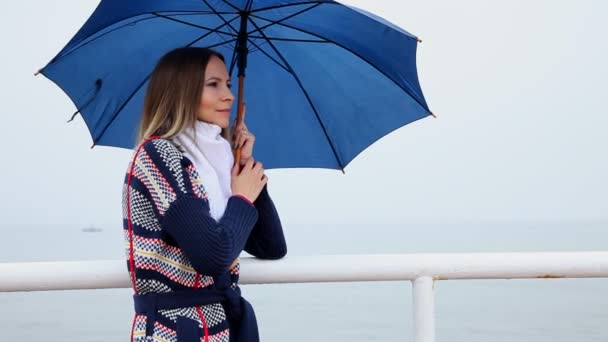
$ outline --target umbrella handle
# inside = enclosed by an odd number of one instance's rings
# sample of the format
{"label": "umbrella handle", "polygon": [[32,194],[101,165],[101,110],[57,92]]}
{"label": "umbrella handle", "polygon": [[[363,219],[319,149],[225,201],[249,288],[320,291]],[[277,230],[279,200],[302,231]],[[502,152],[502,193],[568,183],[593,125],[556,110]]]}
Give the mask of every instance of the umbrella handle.
{"label": "umbrella handle", "polygon": [[[243,119],[243,113],[244,105],[243,107],[244,89],[244,76],[239,76],[238,93],[237,108],[237,118],[236,122],[235,127],[238,127],[242,123]],[[241,153],[241,147],[235,149],[234,154],[235,165],[240,165]]]}

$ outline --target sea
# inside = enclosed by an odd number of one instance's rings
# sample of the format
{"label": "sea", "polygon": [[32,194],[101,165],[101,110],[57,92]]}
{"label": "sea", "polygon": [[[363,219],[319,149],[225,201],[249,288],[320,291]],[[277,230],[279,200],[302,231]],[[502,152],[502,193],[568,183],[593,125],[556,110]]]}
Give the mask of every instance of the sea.
{"label": "sea", "polygon": [[[538,279],[534,280],[462,280],[440,281],[435,284],[436,302],[436,340],[442,342],[535,342],[608,341],[608,279]],[[290,256],[354,254],[445,252],[606,251],[608,239],[608,222],[558,221],[486,221],[482,222],[444,222],[308,224],[284,224]],[[243,294],[255,307],[262,342],[294,341],[413,341],[411,282],[380,282],[261,285],[242,285]],[[18,293],[0,293],[0,341],[72,341],[87,342],[128,341],[133,313],[130,288],[105,290],[57,291]],[[96,229],[70,225],[20,226],[0,226],[0,262],[123,259],[121,225],[96,225]],[[357,265],[344,264],[344,268],[356,269]]]}

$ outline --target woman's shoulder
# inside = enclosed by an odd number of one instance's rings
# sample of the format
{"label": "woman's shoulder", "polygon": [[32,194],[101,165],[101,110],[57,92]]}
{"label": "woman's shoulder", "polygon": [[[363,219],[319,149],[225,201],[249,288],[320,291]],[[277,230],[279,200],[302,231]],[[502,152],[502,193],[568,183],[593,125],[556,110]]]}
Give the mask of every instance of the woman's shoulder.
{"label": "woman's shoulder", "polygon": [[158,160],[166,163],[183,160],[184,155],[180,149],[169,139],[157,137],[153,137],[147,139],[138,145],[136,152],[138,158],[144,156],[148,156],[154,159],[160,158]]}
{"label": "woman's shoulder", "polygon": [[166,183],[172,184],[175,189],[179,188],[183,192],[185,192],[185,172],[188,165],[188,161],[178,147],[169,139],[157,137],[153,137],[145,140],[137,146],[134,159],[135,165],[135,173],[141,172],[142,176],[151,177],[154,179],[164,179]]}
{"label": "woman's shoulder", "polygon": [[172,173],[180,173],[182,169],[190,164],[182,151],[170,139],[153,137],[145,140],[137,146],[134,158],[134,160],[145,166],[160,168],[166,168],[170,169]]}

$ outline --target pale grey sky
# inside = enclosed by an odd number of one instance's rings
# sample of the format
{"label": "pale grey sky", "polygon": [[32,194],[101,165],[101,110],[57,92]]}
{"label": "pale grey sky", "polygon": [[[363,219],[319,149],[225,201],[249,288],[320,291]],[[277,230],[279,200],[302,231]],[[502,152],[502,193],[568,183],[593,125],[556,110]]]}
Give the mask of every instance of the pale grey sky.
{"label": "pale grey sky", "polygon": [[[438,118],[427,118],[400,129],[371,146],[346,168],[347,175],[327,170],[269,170],[271,191],[285,223],[342,222],[388,222],[486,220],[608,220],[608,146],[606,105],[608,72],[607,3],[599,0],[565,1],[424,1],[363,0],[346,2],[384,17],[423,39],[418,51],[419,74],[426,99]],[[24,224],[121,225],[121,189],[130,151],[104,147],[90,149],[91,139],[80,117],[68,125],[64,123],[76,109],[58,87],[42,76],[34,77],[33,72],[46,64],[74,34],[99,2],[92,0],[14,1],[0,14],[0,37],[3,44],[0,76],[3,157],[0,172],[2,225]]]}

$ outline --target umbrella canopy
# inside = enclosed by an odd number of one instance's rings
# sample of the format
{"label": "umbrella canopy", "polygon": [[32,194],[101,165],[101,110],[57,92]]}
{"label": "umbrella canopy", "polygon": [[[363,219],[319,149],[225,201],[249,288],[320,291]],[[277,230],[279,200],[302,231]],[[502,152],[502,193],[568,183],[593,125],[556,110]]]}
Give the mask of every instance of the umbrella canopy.
{"label": "umbrella canopy", "polygon": [[416,70],[417,37],[369,13],[331,1],[259,0],[103,0],[85,24],[59,53],[40,71],[66,92],[87,124],[95,145],[102,145],[133,148],[149,76],[162,55],[178,47],[209,47],[224,55],[234,85],[238,75],[246,75],[247,126],[257,135],[255,157],[264,162],[265,168],[306,167],[342,169],[364,149],[391,131],[431,114],[421,91]]}

